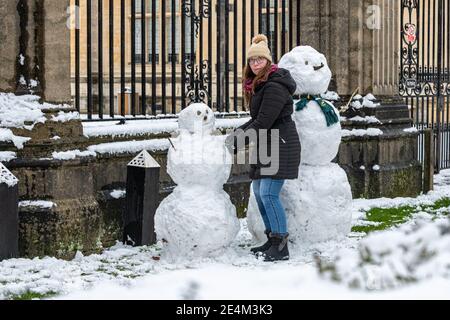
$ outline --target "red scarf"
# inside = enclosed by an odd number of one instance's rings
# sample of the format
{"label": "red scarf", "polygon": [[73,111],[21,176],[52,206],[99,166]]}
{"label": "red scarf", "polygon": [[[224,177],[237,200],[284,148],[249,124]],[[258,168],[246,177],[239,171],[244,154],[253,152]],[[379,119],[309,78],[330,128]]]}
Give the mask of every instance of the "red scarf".
{"label": "red scarf", "polygon": [[[247,79],[244,84],[244,90],[247,92],[252,92],[253,88],[253,80],[255,79]],[[270,69],[269,70],[269,76],[273,73],[280,69],[279,68],[278,65],[274,64],[272,64]],[[261,83],[262,81],[260,80],[257,84],[257,85]]]}

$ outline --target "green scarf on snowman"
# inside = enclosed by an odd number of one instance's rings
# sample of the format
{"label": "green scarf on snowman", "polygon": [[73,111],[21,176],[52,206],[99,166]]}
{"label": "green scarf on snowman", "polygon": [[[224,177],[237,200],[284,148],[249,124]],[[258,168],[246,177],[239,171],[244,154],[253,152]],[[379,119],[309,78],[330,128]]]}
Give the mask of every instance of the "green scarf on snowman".
{"label": "green scarf on snowman", "polygon": [[321,96],[317,95],[302,95],[301,97],[300,95],[300,100],[295,104],[296,106],[296,111],[300,111],[304,109],[310,101],[315,101],[320,107],[325,116],[327,124],[328,128],[329,127],[339,122],[339,118],[338,116],[333,109]]}

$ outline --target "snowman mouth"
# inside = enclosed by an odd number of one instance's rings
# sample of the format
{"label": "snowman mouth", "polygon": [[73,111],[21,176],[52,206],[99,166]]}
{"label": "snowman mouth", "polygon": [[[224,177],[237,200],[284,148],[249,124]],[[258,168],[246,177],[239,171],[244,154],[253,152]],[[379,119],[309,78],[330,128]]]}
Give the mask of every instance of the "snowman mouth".
{"label": "snowman mouth", "polygon": [[324,65],[322,62],[320,66],[315,66],[313,67],[315,71],[317,71],[323,68],[324,66]]}

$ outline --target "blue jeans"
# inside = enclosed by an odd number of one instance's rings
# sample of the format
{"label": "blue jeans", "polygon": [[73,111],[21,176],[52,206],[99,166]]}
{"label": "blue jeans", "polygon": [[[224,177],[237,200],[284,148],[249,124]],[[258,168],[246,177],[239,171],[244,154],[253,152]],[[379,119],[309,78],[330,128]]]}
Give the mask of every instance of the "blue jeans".
{"label": "blue jeans", "polygon": [[280,192],[284,183],[284,180],[277,180],[269,178],[257,180],[253,180],[253,191],[255,195],[260,213],[264,222],[265,227],[267,231],[270,231],[274,234],[286,235],[288,233],[287,228],[287,223],[286,214],[279,197]]}

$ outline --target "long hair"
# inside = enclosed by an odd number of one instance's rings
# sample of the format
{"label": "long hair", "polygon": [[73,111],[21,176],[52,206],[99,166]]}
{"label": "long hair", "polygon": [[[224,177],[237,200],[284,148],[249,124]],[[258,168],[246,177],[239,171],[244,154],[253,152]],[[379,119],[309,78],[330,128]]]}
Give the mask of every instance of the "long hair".
{"label": "long hair", "polygon": [[[269,72],[271,68],[272,63],[268,60],[266,59],[267,63],[266,65],[261,71],[258,75],[255,75],[251,69],[251,68],[247,61],[247,63],[244,69],[244,75],[242,87],[243,93],[244,93],[245,103],[246,106],[249,106],[250,101],[251,97],[255,92],[255,89],[257,85],[268,80],[269,74]],[[246,91],[245,86],[245,85],[248,80],[252,80],[252,88],[251,92]]]}

